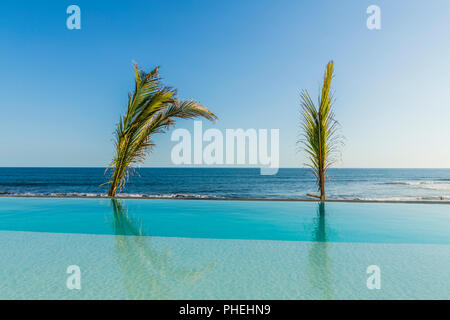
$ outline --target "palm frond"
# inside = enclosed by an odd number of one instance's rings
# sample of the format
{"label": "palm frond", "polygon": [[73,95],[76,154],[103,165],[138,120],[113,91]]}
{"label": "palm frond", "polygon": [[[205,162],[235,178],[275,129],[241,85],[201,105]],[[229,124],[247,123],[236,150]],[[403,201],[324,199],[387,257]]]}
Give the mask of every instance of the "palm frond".
{"label": "palm frond", "polygon": [[318,97],[317,105],[315,105],[307,90],[302,91],[300,97],[302,120],[301,126],[302,134],[298,142],[303,148],[307,155],[308,163],[305,165],[310,168],[315,176],[321,200],[325,200],[325,184],[327,180],[327,175],[328,169],[336,162],[336,154],[338,154],[342,143],[342,138],[338,132],[340,128],[339,124],[335,119],[333,108],[334,98],[331,89],[331,85],[334,74],[334,64],[331,60],[327,65],[324,75],[322,87]]}
{"label": "palm frond", "polygon": [[216,120],[216,116],[205,107],[193,100],[187,100],[179,101],[173,88],[162,85],[159,75],[159,66],[148,73],[144,72],[134,65],[135,73],[135,85],[134,92],[128,95],[128,105],[126,114],[120,117],[114,134],[115,150],[115,155],[109,167],[112,171],[109,183],[110,185],[109,196],[115,196],[116,192],[124,187],[136,166],[143,163],[154,147],[151,137],[155,134],[165,132],[176,123],[174,118],[190,119],[201,117],[211,121]]}

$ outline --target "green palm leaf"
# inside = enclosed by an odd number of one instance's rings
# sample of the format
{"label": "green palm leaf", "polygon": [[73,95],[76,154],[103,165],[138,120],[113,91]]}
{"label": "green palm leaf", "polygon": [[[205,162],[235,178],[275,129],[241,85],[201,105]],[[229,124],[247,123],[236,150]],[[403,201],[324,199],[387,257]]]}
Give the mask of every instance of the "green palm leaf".
{"label": "green palm leaf", "polygon": [[337,159],[336,157],[342,144],[342,137],[338,134],[339,125],[334,117],[333,104],[334,100],[331,91],[331,84],[334,74],[334,64],[331,60],[327,65],[324,75],[322,88],[318,98],[318,104],[316,107],[307,90],[302,91],[301,96],[302,118],[302,125],[301,123],[302,134],[301,138],[298,142],[303,146],[303,150],[306,152],[308,161],[305,165],[311,169],[316,179],[321,201],[325,199],[325,184],[327,180],[327,170],[334,164]]}
{"label": "green palm leaf", "polygon": [[117,191],[123,188],[127,182],[134,168],[143,162],[154,146],[151,138],[154,134],[167,132],[175,123],[175,118],[190,119],[201,117],[211,121],[216,120],[216,116],[205,107],[193,100],[179,100],[175,91],[172,87],[163,86],[159,77],[158,67],[148,73],[144,72],[134,65],[136,78],[134,92],[129,94],[127,111],[125,115],[120,118],[114,134],[115,142],[115,155],[108,168],[112,170],[109,183],[110,187],[108,196],[114,197]]}

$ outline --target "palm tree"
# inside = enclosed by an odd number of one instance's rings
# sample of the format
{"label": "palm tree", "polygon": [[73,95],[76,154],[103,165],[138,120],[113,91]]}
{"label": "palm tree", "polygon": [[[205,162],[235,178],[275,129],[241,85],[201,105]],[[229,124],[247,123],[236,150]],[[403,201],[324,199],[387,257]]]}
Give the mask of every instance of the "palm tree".
{"label": "palm tree", "polygon": [[307,90],[303,90],[301,94],[301,103],[303,119],[302,120],[302,127],[303,131],[302,138],[297,142],[301,143],[308,156],[308,162],[306,166],[311,168],[316,179],[320,196],[308,195],[319,198],[321,201],[325,200],[325,184],[327,180],[327,171],[336,160],[336,155],[342,142],[341,137],[338,133],[339,125],[334,116],[333,105],[334,99],[330,89],[333,76],[333,60],[327,64],[324,75],[322,88],[318,98],[318,104],[316,107]]}
{"label": "palm tree", "polygon": [[115,153],[114,158],[108,168],[113,169],[109,183],[111,185],[107,196],[114,197],[117,191],[124,187],[129,178],[132,168],[143,162],[154,146],[151,138],[153,134],[166,132],[169,128],[175,124],[175,118],[189,119],[202,117],[214,122],[216,116],[205,107],[193,100],[179,100],[175,89],[162,85],[157,67],[148,73],[142,71],[135,63],[135,85],[134,92],[128,95],[128,107],[125,115],[120,117],[115,133]]}

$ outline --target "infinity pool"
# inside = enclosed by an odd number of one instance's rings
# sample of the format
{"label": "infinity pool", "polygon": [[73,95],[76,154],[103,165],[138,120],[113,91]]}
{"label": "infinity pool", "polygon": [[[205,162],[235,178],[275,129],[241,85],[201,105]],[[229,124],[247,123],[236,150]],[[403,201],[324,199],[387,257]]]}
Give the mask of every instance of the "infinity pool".
{"label": "infinity pool", "polygon": [[[29,198],[0,198],[0,299],[450,299],[450,205],[439,204],[335,203],[256,201],[168,200],[136,200]],[[70,290],[66,284],[68,278],[67,267],[75,264],[81,271],[81,289]],[[367,267],[375,265],[380,269],[381,289],[369,289]]]}

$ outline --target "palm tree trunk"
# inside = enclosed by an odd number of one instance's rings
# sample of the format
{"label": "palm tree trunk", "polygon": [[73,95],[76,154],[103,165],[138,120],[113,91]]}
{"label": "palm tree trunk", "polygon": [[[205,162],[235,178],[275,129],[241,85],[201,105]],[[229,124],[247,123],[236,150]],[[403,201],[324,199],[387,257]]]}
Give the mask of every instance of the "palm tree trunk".
{"label": "palm tree trunk", "polygon": [[108,197],[115,197],[116,190],[117,186],[112,184],[111,185],[108,193]]}
{"label": "palm tree trunk", "polygon": [[118,181],[117,168],[115,168],[114,177],[111,184],[110,183],[110,188],[108,193],[108,197],[115,197],[116,191],[117,191]]}
{"label": "palm tree trunk", "polygon": [[323,172],[322,172],[319,180],[320,192],[320,200],[323,201],[325,200],[325,177]]}

